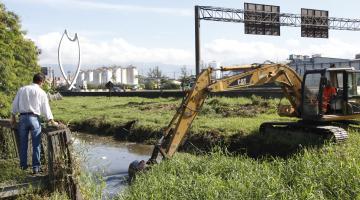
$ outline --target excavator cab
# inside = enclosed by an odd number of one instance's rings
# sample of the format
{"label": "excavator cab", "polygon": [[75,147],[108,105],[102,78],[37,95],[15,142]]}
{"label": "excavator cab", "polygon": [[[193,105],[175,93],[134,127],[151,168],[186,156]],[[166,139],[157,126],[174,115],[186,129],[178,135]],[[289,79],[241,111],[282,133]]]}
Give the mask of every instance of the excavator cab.
{"label": "excavator cab", "polygon": [[301,115],[303,119],[314,120],[314,119],[322,121],[343,120],[350,119],[360,114],[360,71],[356,70],[353,68],[327,68],[329,69],[310,70],[305,73],[302,85],[302,97]]}

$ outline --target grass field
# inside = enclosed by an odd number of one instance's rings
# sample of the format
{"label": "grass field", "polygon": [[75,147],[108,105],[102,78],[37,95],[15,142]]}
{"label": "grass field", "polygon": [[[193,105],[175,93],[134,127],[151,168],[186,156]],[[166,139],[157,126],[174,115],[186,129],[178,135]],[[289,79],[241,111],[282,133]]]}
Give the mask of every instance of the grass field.
{"label": "grass field", "polygon": [[[213,148],[208,153],[199,155],[186,153],[177,153],[173,159],[161,163],[155,166],[145,173],[140,175],[134,183],[119,199],[360,199],[360,150],[357,146],[360,142],[360,134],[354,130],[350,131],[350,138],[344,144],[326,144],[319,146],[298,146],[297,151],[289,153],[287,149],[276,143],[269,145],[264,138],[257,137],[258,128],[261,123],[268,121],[287,121],[292,119],[278,117],[275,110],[278,100],[265,101],[257,98],[248,99],[244,98],[209,98],[191,128],[191,135],[204,135],[211,133],[223,137],[224,141],[231,141],[226,145]],[[111,132],[113,126],[135,119],[139,120],[135,128],[139,133],[143,130],[159,132],[170,120],[181,100],[176,99],[113,98],[109,99],[104,97],[74,97],[51,103],[56,118],[72,124],[80,124],[85,122],[97,131],[101,130]],[[286,153],[286,156],[275,156],[271,151]],[[232,149],[233,139],[237,140],[237,148]],[[251,151],[257,152],[257,156],[252,156]],[[265,152],[265,154],[259,154],[259,150]],[[238,135],[245,137],[233,137]]]}
{"label": "grass field", "polygon": [[[133,120],[139,120],[135,128],[148,130],[159,131],[169,123],[177,108],[181,104],[181,99],[169,98],[163,98],[151,99],[136,97],[111,97],[110,99],[106,97],[66,97],[64,100],[52,102],[52,108],[55,118],[70,124],[78,124],[85,121],[89,121],[91,126],[101,126],[102,122],[115,126]],[[209,98],[192,125],[191,133],[196,134],[208,132],[215,132],[222,135],[231,135],[239,133],[246,134],[256,131],[261,123],[265,121],[277,120],[290,120],[281,118],[276,114],[276,107],[278,100],[273,100],[265,101],[255,97],[253,102],[248,98]],[[90,119],[97,119],[94,121]]]}

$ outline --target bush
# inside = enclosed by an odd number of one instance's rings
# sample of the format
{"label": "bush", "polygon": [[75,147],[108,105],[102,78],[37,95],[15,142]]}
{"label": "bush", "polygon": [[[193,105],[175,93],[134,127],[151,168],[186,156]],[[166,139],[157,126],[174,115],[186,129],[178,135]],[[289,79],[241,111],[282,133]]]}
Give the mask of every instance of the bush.
{"label": "bush", "polygon": [[23,85],[31,83],[33,74],[40,71],[40,67],[37,63],[38,55],[38,50],[32,41],[25,38],[25,32],[21,30],[20,20],[18,16],[14,13],[6,10],[5,6],[0,2],[0,77],[0,117],[7,117],[10,113],[10,107],[12,98],[15,96],[17,90]]}

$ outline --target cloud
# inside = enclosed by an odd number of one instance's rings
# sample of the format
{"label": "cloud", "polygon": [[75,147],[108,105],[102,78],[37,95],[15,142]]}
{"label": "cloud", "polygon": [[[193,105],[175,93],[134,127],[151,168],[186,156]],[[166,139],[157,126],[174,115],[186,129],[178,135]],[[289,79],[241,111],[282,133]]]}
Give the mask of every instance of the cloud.
{"label": "cloud", "polygon": [[[129,64],[137,62],[149,63],[154,62],[160,62],[166,64],[176,64],[178,65],[189,64],[194,61],[192,51],[184,49],[168,48],[148,48],[134,45],[122,38],[115,38],[109,41],[96,42],[84,37],[80,36],[81,57],[83,66],[110,65],[113,64],[122,64],[126,63]],[[40,58],[40,64],[57,64],[57,52],[59,41],[61,37],[61,33],[53,32],[55,33],[50,33],[36,37],[31,38],[42,51]],[[64,38],[62,45],[62,63],[76,65],[77,63],[77,47],[76,43],[71,42]]]}
{"label": "cloud", "polygon": [[[227,65],[234,64],[247,64],[256,62],[260,63],[269,60],[276,62],[282,62],[286,60],[290,54],[300,54],[305,55],[322,54],[323,56],[339,58],[354,58],[355,53],[360,53],[360,45],[356,43],[348,43],[341,40],[335,39],[324,40],[318,43],[306,42],[294,40],[285,42],[281,45],[277,45],[270,42],[264,42],[240,40],[216,39],[204,44],[201,52],[203,61],[208,62],[214,60]],[[135,45],[123,38],[115,38],[103,41],[96,41],[92,40],[87,37],[80,35],[81,52],[83,66],[88,67],[92,67],[102,65],[121,64],[144,63],[161,63],[181,66],[184,65],[194,66],[194,50],[192,49],[149,47]],[[40,58],[40,64],[57,64],[57,51],[61,33],[55,32],[34,37],[30,37],[42,51]],[[63,64],[69,64],[76,65],[77,61],[77,45],[64,39],[62,60]]]}
{"label": "cloud", "polygon": [[257,62],[262,62],[266,60],[271,60],[275,61],[284,60],[288,55],[290,51],[286,48],[282,48],[270,43],[260,42],[254,42],[233,40],[223,39],[216,39],[205,45],[205,53],[204,58],[205,60],[210,59],[218,61],[225,64],[241,64]]}
{"label": "cloud", "polygon": [[307,40],[295,40],[293,39],[285,41],[283,44],[277,45],[270,42],[261,42],[240,40],[218,39],[212,41],[204,45],[203,56],[203,60],[215,60],[225,64],[245,64],[257,62],[263,62],[266,60],[270,60],[276,62],[282,62],[286,60],[290,54],[310,55],[316,54],[320,54],[325,57],[344,58],[353,59],[356,53],[360,53],[360,46],[359,42],[349,43],[338,39],[332,38],[331,39],[314,42]]}
{"label": "cloud", "polygon": [[286,45],[290,46],[291,47],[299,47],[297,46],[301,45],[299,40],[295,39],[289,39],[286,41]]}
{"label": "cloud", "polygon": [[98,1],[80,0],[28,0],[28,2],[41,4],[45,4],[51,6],[66,6],[71,8],[82,9],[103,10],[114,11],[137,12],[144,12],[162,14],[170,15],[187,16],[193,16],[193,10],[191,9],[170,8],[166,7],[152,7],[146,6],[132,5],[116,3],[107,3]]}

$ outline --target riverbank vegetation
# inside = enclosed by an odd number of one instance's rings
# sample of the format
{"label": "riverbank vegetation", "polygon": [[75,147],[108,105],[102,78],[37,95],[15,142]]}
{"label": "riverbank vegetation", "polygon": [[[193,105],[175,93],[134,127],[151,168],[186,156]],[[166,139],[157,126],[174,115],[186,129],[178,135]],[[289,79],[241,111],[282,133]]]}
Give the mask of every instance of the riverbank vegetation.
{"label": "riverbank vegetation", "polygon": [[[268,139],[258,135],[258,128],[261,123],[268,121],[287,121],[293,119],[277,117],[276,106],[279,100],[265,100],[254,97],[252,98],[209,98],[190,129],[192,135],[188,138],[201,154],[177,153],[173,159],[161,163],[153,167],[145,173],[140,175],[131,187],[123,194],[117,198],[122,199],[360,199],[360,150],[358,146],[360,139],[360,134],[354,130],[350,130],[350,138],[343,144],[326,144],[311,146],[302,146],[297,144],[296,152],[277,142],[269,143]],[[116,127],[132,120],[139,120],[134,128],[133,134],[148,131],[156,136],[167,124],[175,112],[181,100],[172,98],[166,99],[124,98],[114,97],[110,99],[103,97],[71,97],[57,102],[53,102],[52,106],[56,117],[64,122],[68,122],[75,128],[88,128],[96,131],[105,130],[99,134],[111,135],[118,133]],[[151,136],[142,134],[147,142],[151,141]],[[201,145],[208,145],[206,151],[201,150]],[[196,136],[203,136],[201,140],[197,140]]]}
{"label": "riverbank vegetation", "polygon": [[360,199],[360,151],[358,147],[360,136],[358,132],[351,132],[349,140],[342,144],[328,144],[321,148],[306,148],[288,158],[270,157],[258,159],[253,159],[246,156],[232,155],[223,150],[215,150],[209,154],[201,156],[196,156],[184,153],[179,153],[172,159],[155,166],[145,173],[140,175],[134,183],[120,199],[244,199],[341,199]]}
{"label": "riverbank vegetation", "polygon": [[20,169],[18,166],[19,165],[18,160],[14,159],[10,159],[6,160],[7,159],[1,159],[0,162],[0,172],[1,170],[0,177],[0,186],[2,186],[19,182],[20,180],[20,182],[25,178],[26,174],[26,172]]}

